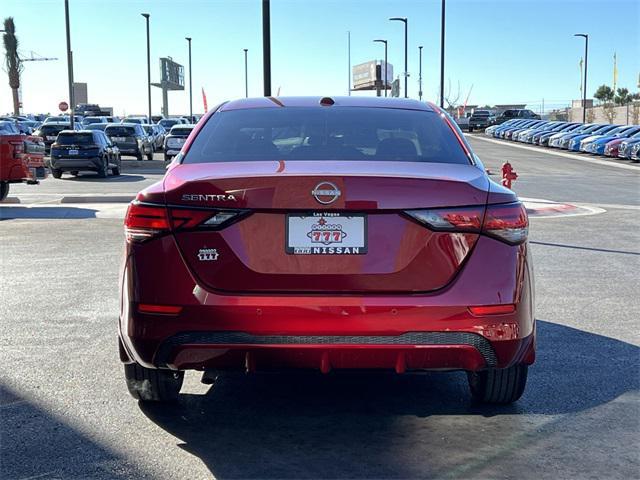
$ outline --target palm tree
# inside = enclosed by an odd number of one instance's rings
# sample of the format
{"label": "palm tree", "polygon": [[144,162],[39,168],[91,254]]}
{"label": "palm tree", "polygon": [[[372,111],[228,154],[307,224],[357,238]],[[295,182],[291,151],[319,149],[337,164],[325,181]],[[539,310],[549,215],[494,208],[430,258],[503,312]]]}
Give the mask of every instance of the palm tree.
{"label": "palm tree", "polygon": [[6,68],[9,78],[9,85],[12,89],[14,109],[14,115],[18,115],[20,107],[19,98],[20,75],[23,69],[21,61],[18,54],[18,40],[15,34],[15,25],[12,17],[8,17],[4,19],[4,30],[3,41],[5,49],[5,62]]}

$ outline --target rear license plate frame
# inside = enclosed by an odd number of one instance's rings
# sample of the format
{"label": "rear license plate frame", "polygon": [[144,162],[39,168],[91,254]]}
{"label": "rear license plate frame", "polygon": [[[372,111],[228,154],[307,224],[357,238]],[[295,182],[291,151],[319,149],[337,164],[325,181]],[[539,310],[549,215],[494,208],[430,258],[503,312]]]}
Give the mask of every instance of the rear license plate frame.
{"label": "rear license plate frame", "polygon": [[[312,212],[290,213],[285,216],[285,253],[289,255],[313,255],[317,256],[336,255],[364,255],[368,253],[368,215],[364,213],[342,212],[310,211]],[[352,245],[342,241],[338,242],[330,241],[327,245],[320,241],[313,245],[310,237],[310,243],[306,245],[292,245],[290,236],[291,232],[291,219],[295,219],[293,218],[313,223],[312,219],[317,219],[324,218],[328,221],[334,220],[347,220],[351,223],[357,223],[361,221],[362,235],[362,242],[358,242],[358,245]],[[345,237],[354,231],[349,232],[345,232]],[[311,226],[307,236],[312,232]],[[358,228],[352,225],[348,228]],[[342,227],[344,224],[338,224]]]}

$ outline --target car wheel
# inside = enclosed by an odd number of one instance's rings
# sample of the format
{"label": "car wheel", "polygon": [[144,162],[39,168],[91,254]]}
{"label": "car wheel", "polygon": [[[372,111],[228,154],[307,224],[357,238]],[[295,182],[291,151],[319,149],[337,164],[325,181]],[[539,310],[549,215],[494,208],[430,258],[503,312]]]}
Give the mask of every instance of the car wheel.
{"label": "car wheel", "polygon": [[109,168],[108,167],[108,162],[107,158],[103,158],[102,160],[103,160],[102,164],[99,170],[98,171],[98,176],[101,178],[106,178],[108,175]]}
{"label": "car wheel", "polygon": [[62,170],[60,169],[51,168],[51,172],[52,176],[56,179],[60,179],[62,175]]}
{"label": "car wheel", "polygon": [[170,156],[165,153],[164,156],[164,161],[167,162],[171,160],[171,156]]}
{"label": "car wheel", "polygon": [[144,402],[175,402],[178,398],[179,393],[184,379],[184,372],[178,371],[145,368],[138,364],[124,364],[125,376],[129,393],[135,398]]}
{"label": "car wheel", "polygon": [[505,369],[490,369],[478,372],[467,372],[469,385],[472,396],[475,400],[483,403],[504,404],[508,404],[517,401],[523,393],[526,385],[528,368],[527,365],[518,364]]}
{"label": "car wheel", "polygon": [[149,153],[146,155],[146,159],[149,161],[152,161],[153,159],[154,152],[153,148],[151,148]]}
{"label": "car wheel", "polygon": [[471,133],[473,132],[473,128],[472,127],[468,127],[468,132]]}
{"label": "car wheel", "polygon": [[7,197],[9,193],[10,185],[8,182],[0,182],[0,201],[4,201]]}
{"label": "car wheel", "polygon": [[119,176],[120,174],[120,168],[119,166],[117,167],[113,167],[111,170],[113,175],[115,176]]}

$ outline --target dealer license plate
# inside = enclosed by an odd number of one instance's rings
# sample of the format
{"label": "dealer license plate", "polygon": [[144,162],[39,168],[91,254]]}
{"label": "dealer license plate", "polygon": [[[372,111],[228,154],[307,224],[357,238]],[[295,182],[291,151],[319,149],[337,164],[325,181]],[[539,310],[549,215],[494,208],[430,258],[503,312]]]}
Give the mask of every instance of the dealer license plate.
{"label": "dealer license plate", "polygon": [[288,215],[286,221],[286,253],[298,255],[355,255],[367,253],[367,217],[363,214],[342,214],[334,212],[315,212],[304,215]]}
{"label": "dealer license plate", "polygon": [[76,149],[72,149],[68,150],[69,155],[78,155],[79,151]]}
{"label": "dealer license plate", "polygon": [[55,136],[47,136],[46,139],[50,141],[55,141],[57,137]]}

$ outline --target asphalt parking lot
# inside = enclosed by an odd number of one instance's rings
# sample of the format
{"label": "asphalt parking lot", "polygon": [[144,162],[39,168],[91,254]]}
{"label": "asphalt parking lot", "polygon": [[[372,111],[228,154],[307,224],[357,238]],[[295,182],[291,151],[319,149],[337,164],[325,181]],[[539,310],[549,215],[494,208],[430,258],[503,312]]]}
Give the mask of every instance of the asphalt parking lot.
{"label": "asphalt parking lot", "polygon": [[10,195],[15,203],[0,207],[2,301],[0,305],[0,412],[0,478],[49,478],[609,478],[640,478],[640,335],[638,330],[640,278],[640,171],[574,159],[471,138],[472,147],[493,173],[508,159],[520,175],[513,188],[523,197],[594,207],[587,214],[532,218],[530,238],[535,263],[538,330],[538,357],[522,400],[509,407],[480,407],[469,401],[464,373],[394,374],[379,373],[223,375],[211,386],[201,384],[196,373],[187,374],[180,402],[174,406],[140,406],[128,395],[117,353],[118,275],[123,247],[122,218],[125,204],[107,197],[127,197],[162,177],[163,161],[124,166],[124,175],[101,180],[89,174],[78,178],[48,179],[38,186],[16,186]]}

